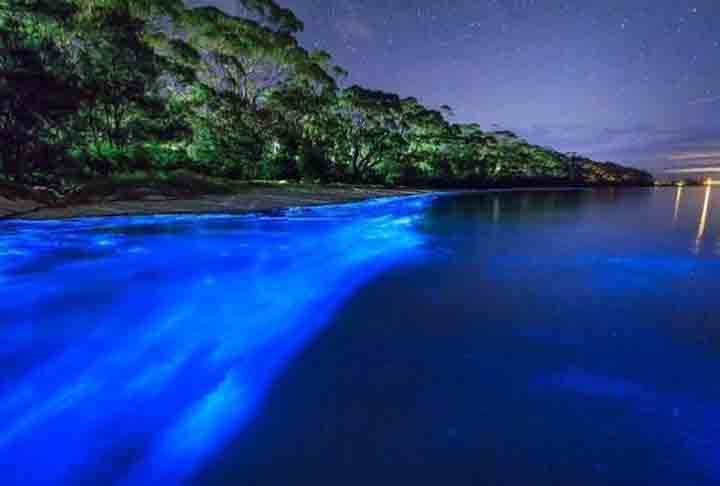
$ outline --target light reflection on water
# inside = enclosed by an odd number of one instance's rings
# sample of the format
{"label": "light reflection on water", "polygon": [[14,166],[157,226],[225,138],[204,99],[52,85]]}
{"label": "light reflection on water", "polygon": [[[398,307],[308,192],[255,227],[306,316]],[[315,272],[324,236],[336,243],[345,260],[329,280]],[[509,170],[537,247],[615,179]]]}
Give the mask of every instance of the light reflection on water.
{"label": "light reflection on water", "polygon": [[673,223],[677,223],[679,216],[680,207],[682,199],[682,196],[684,188],[683,186],[678,186],[676,192],[675,205],[673,219]]}
{"label": "light reflection on water", "polygon": [[708,217],[710,206],[710,201],[712,190],[712,186],[708,185],[705,190],[705,196],[704,196],[702,209],[698,226],[698,232],[697,241],[699,247],[702,242],[707,228]]}
{"label": "light reflection on water", "polygon": [[[694,252],[698,254],[702,251],[704,244],[717,245],[719,237],[715,234],[708,234],[708,226],[711,226],[714,222],[712,218],[713,190],[714,184],[707,184],[703,189],[695,188],[692,196],[697,196],[700,190],[702,192],[702,196],[699,201],[696,237],[695,238]],[[673,223],[678,223],[683,205],[683,195],[686,190],[684,186],[678,186],[675,190],[675,198],[673,218]],[[697,204],[697,197],[694,197],[690,204]]]}
{"label": "light reflection on water", "polygon": [[718,246],[717,189],[688,187],[673,189],[523,192],[395,200],[262,216],[158,217],[1,224],[0,246],[0,476],[0,484],[261,484],[266,485],[483,484],[706,486],[720,482],[720,330],[717,325],[720,264]]}

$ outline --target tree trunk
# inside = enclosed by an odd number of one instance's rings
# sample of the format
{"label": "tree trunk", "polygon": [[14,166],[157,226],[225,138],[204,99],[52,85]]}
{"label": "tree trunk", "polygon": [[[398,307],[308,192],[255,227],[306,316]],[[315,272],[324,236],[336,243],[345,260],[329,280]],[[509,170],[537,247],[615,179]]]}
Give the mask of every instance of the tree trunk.
{"label": "tree trunk", "polygon": [[360,152],[359,148],[355,145],[353,146],[352,169],[352,183],[360,183],[360,170],[358,165]]}

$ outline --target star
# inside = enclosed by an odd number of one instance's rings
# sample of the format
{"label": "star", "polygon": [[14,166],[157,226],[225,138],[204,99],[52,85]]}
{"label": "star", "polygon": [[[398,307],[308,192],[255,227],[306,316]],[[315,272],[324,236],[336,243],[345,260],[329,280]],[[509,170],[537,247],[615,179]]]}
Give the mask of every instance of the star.
{"label": "star", "polygon": [[[698,124],[714,140],[720,140],[720,117],[698,118],[698,108],[689,114],[686,100],[718,96],[718,91],[703,95],[706,87],[720,86],[720,0],[664,0],[615,2],[562,0],[408,0],[387,2],[382,0],[273,0],[297,13],[307,26],[300,38],[308,47],[321,40],[322,48],[335,55],[334,62],[351,72],[348,81],[433,103],[456,106],[456,122],[475,122],[487,126],[497,120],[521,133],[527,126],[586,126],[583,137],[548,136],[539,141],[565,151],[593,152],[598,131],[610,126],[629,133],[625,140],[639,139],[637,145],[612,146],[612,152],[600,156],[632,164],[644,156],[648,167],[658,162],[657,154],[673,141],[664,140],[671,128],[678,138],[698,139],[692,134]],[[373,26],[372,36],[346,38],[352,50],[344,45],[342,33],[330,15],[347,19],[349,7],[357,25]],[[634,128],[642,124],[667,125],[664,132],[635,135]],[[560,129],[554,133],[571,133]]]}

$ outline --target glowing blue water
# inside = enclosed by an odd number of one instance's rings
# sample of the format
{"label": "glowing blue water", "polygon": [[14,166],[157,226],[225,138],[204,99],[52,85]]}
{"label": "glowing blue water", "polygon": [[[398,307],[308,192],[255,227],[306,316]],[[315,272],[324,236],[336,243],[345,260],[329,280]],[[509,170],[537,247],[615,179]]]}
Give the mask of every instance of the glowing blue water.
{"label": "glowing blue water", "polygon": [[163,217],[83,220],[66,222],[10,223],[2,224],[0,310],[2,317],[0,360],[0,476],[2,484],[78,482],[90,471],[132,484],[171,484],[185,479],[251,418],[271,381],[304,343],[320,330],[334,310],[359,286],[387,267],[421,254],[423,238],[415,230],[416,220],[430,197],[290,212],[281,216]]}
{"label": "glowing blue water", "polygon": [[518,193],[414,198],[259,216],[125,218],[43,223],[0,222],[0,484],[234,484],[331,486],[473,484],[712,486],[720,481],[720,253],[720,190],[684,189]]}

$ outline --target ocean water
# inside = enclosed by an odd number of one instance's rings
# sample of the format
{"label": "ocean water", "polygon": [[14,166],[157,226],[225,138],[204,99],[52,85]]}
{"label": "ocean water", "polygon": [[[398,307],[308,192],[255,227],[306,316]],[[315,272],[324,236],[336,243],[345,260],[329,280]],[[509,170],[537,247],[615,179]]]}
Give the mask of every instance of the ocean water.
{"label": "ocean water", "polygon": [[104,484],[331,485],[403,484],[602,485],[608,484],[719,485],[720,479],[720,188],[537,191],[425,196],[257,215],[106,218],[51,222],[0,222],[0,484]]}

